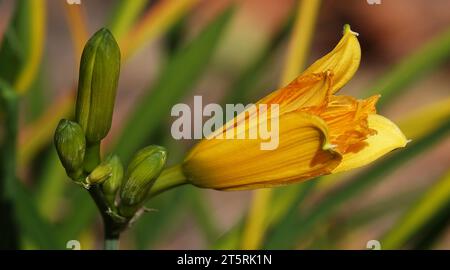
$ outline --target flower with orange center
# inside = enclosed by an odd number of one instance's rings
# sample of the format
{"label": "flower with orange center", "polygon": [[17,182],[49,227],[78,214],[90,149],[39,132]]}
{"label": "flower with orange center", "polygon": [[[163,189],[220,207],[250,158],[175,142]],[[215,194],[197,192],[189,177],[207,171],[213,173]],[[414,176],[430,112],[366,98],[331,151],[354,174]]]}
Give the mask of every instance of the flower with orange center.
{"label": "flower with orange center", "polygon": [[190,152],[181,166],[182,171],[188,182],[198,187],[225,190],[249,189],[278,186],[314,178],[318,176],[344,171],[363,166],[379,158],[394,149],[404,147],[408,141],[397,126],[388,119],[376,113],[375,105],[380,96],[373,96],[361,101],[350,96],[335,95],[353,76],[359,65],[361,54],[360,46],[355,33],[346,26],[341,40],[332,51],[314,63],[288,85],[271,93],[256,104],[279,104],[279,114],[277,119],[279,123],[278,148],[269,151],[260,149],[261,139],[220,139],[218,135],[222,135],[226,132],[248,132],[250,127],[274,120],[268,112],[264,116],[270,117],[252,117],[251,113],[245,112],[218,129],[214,133],[198,143]]}

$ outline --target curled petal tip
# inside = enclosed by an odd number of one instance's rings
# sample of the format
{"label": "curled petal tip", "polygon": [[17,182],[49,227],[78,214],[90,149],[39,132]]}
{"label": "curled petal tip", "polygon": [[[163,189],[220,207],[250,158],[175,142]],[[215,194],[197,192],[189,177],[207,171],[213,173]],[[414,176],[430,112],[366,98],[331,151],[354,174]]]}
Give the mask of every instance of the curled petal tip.
{"label": "curled petal tip", "polygon": [[343,34],[345,35],[346,33],[350,33],[356,36],[359,36],[359,33],[356,32],[351,30],[351,28],[349,24],[345,24],[343,28]]}
{"label": "curled petal tip", "polygon": [[339,42],[331,52],[319,59],[306,69],[304,73],[316,73],[325,72],[330,69],[333,74],[333,79],[332,92],[335,93],[350,80],[358,69],[361,57],[361,49],[355,32],[351,31],[350,26],[346,25],[344,28],[344,34]]}

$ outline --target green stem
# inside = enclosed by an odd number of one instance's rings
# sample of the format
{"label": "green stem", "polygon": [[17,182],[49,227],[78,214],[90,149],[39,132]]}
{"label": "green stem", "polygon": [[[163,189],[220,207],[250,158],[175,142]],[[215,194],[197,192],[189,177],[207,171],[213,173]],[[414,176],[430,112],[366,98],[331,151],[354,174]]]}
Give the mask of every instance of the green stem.
{"label": "green stem", "polygon": [[119,248],[119,240],[121,232],[127,227],[128,223],[128,221],[123,223],[120,223],[116,222],[109,217],[110,218],[104,219],[105,224],[104,227],[105,228],[104,235],[104,249],[107,250],[118,250]]}
{"label": "green stem", "polygon": [[[98,186],[91,186],[89,189],[89,194],[90,194],[102,216],[104,227],[104,250],[113,250],[118,249],[120,233],[127,227],[128,221],[119,222],[119,221],[113,219],[113,218],[109,213],[110,209],[107,205],[102,193]],[[88,175],[101,162],[100,153],[100,142],[91,145],[87,147],[84,165],[84,169]]]}
{"label": "green stem", "polygon": [[100,190],[97,186],[93,186],[88,190],[97,207],[101,214],[104,226],[104,249],[107,250],[118,249],[118,246],[120,234],[127,226],[128,220],[121,222],[113,219],[113,217],[109,214],[109,209],[105,202],[102,194]]}
{"label": "green stem", "polygon": [[85,172],[89,173],[93,171],[100,163],[101,162],[100,153],[100,142],[95,142],[97,143],[92,143],[87,146],[85,155],[84,168]]}
{"label": "green stem", "polygon": [[167,191],[171,189],[188,183],[186,178],[182,172],[181,167],[181,165],[176,165],[174,166],[169,168],[163,171],[151,189],[149,194],[149,198],[152,198],[157,195],[163,192]]}
{"label": "green stem", "polygon": [[105,237],[104,245],[104,249],[107,250],[118,250],[119,242],[118,236],[117,238],[107,238]]}

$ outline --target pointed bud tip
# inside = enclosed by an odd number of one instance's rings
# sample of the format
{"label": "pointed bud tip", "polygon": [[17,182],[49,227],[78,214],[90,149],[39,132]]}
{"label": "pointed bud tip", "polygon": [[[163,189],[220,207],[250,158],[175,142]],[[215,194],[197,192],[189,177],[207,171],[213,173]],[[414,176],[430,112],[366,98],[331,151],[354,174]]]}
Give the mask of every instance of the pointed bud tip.
{"label": "pointed bud tip", "polygon": [[61,119],[58,124],[57,127],[56,132],[61,131],[69,127],[74,124],[75,123],[73,123],[69,120],[65,119]]}
{"label": "pointed bud tip", "polygon": [[104,27],[101,28],[96,32],[94,34],[92,37],[92,38],[105,37],[110,37],[114,39],[115,39],[112,33],[108,28]]}
{"label": "pointed bud tip", "polygon": [[104,27],[101,28],[96,32],[99,33],[111,34],[110,30],[108,28]]}

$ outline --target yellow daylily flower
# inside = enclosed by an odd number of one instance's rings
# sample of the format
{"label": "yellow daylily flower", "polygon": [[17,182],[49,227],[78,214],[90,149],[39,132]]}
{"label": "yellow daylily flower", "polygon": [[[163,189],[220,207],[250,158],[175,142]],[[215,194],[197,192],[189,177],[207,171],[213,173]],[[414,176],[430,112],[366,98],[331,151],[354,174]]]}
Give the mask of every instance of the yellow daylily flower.
{"label": "yellow daylily flower", "polygon": [[[392,150],[406,146],[407,140],[397,126],[388,119],[376,113],[375,105],[380,96],[373,96],[363,100],[359,100],[349,96],[333,95],[352,78],[359,65],[361,54],[360,46],[355,33],[346,26],[341,40],[332,51],[314,63],[294,80],[286,86],[273,92],[261,100],[256,104],[279,104],[279,130],[278,134],[279,144],[277,148],[269,151],[260,149],[261,139],[220,139],[216,137],[228,131],[237,132],[247,132],[250,127],[275,120],[270,117],[254,117],[250,114],[245,115],[245,122],[239,115],[196,145],[190,152],[182,164],[182,171],[190,183],[198,187],[222,190],[236,190],[278,186],[310,179],[322,175],[344,171],[363,166],[379,158]],[[238,128],[246,123],[245,130]]]}

